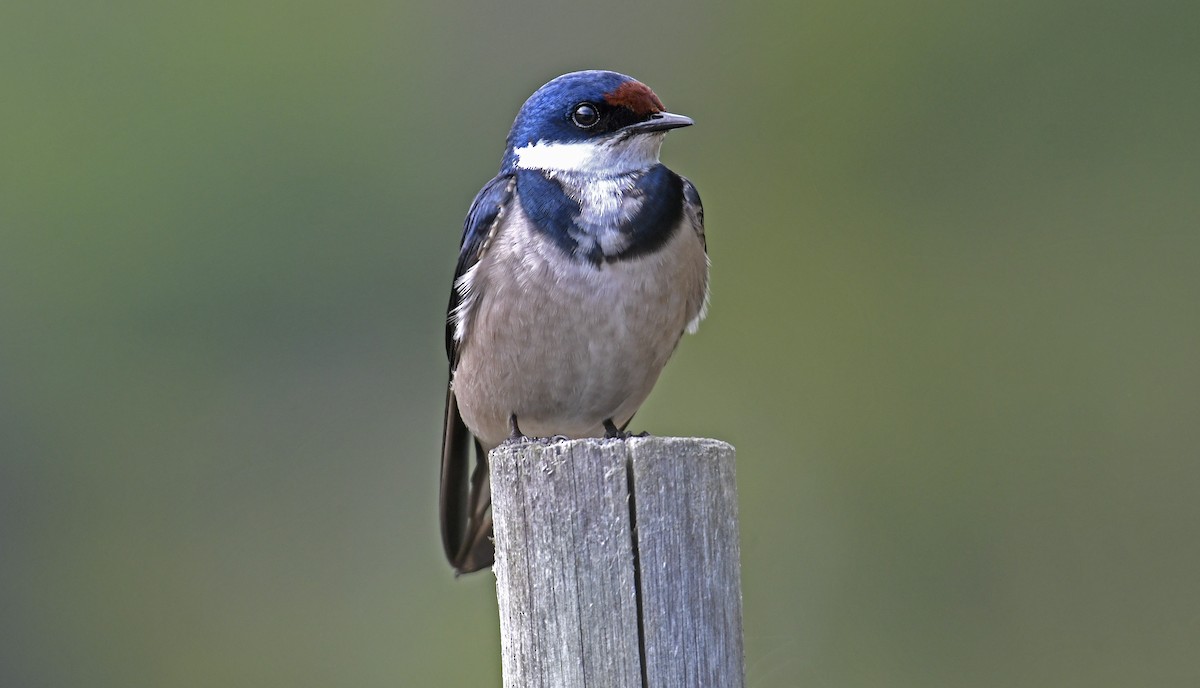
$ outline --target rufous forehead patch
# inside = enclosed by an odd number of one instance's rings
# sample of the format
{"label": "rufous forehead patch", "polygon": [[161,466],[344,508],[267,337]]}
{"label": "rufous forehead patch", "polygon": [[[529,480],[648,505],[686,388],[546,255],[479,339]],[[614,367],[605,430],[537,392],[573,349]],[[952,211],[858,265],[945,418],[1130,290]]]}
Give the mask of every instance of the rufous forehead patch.
{"label": "rufous forehead patch", "polygon": [[665,111],[664,105],[654,92],[648,86],[637,81],[627,81],[614,90],[604,95],[604,99],[609,105],[628,108],[636,114],[642,116],[659,113]]}

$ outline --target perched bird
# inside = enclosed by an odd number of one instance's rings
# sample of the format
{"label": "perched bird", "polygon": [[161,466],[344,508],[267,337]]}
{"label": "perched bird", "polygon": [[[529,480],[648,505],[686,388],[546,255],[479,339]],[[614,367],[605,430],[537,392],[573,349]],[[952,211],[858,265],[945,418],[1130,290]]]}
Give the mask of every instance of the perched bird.
{"label": "perched bird", "polygon": [[489,567],[494,559],[487,452],[506,440],[528,437],[627,437],[626,426],[647,396],[684,332],[694,331],[705,314],[708,297],[708,267],[701,201],[693,185],[658,162],[666,131],[694,124],[690,118],[668,112],[649,86],[612,71],[580,71],[557,77],[537,90],[522,106],[509,133],[499,172],[476,196],[466,219],[447,317],[446,346],[450,364],[441,471],[441,526],[445,555],[458,574]]}

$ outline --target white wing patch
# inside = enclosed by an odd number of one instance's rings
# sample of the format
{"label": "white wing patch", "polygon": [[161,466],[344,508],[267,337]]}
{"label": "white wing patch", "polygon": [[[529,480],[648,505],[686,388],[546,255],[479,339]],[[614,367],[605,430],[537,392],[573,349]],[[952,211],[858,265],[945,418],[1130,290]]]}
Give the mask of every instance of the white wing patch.
{"label": "white wing patch", "polygon": [[[454,281],[453,289],[459,294],[459,302],[447,317],[455,324],[453,338],[456,343],[462,343],[468,330],[478,291],[475,284],[476,276],[481,263],[497,234],[508,207],[507,203],[499,207],[495,218],[489,227],[487,235],[481,245],[475,263]],[[506,198],[511,199],[516,183],[515,177],[507,181]]]}
{"label": "white wing patch", "polygon": [[475,300],[474,280],[480,264],[476,262],[454,282],[454,288],[459,295],[459,302],[449,315],[454,325],[454,333],[453,337],[455,342],[462,342],[466,333]]}
{"label": "white wing patch", "polygon": [[710,300],[710,282],[708,278],[708,274],[711,262],[706,253],[705,258],[705,271],[706,275],[704,295],[700,309],[696,316],[686,324],[686,332],[689,334],[694,334],[698,331],[700,323],[706,316],[709,308]]}

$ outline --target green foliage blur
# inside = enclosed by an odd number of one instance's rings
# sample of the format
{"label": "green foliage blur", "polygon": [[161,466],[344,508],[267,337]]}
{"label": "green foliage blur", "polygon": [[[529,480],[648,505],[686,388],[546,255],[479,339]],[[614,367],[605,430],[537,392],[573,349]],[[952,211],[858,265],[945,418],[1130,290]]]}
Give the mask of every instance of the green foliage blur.
{"label": "green foliage blur", "polygon": [[652,434],[717,436],[738,446],[749,686],[1180,686],[1200,683],[1200,498],[1200,61],[1197,2],[480,3],[262,1],[65,3],[18,0],[0,6],[0,686],[22,687],[499,686],[497,617],[490,573],[453,580],[437,543],[436,488],[445,373],[442,324],[463,216],[475,192],[496,170],[508,125],[525,96],[557,73],[599,66],[633,74],[698,125],[669,135],[663,161],[696,183],[706,204],[714,303],[700,334],[686,338],[637,423]]}

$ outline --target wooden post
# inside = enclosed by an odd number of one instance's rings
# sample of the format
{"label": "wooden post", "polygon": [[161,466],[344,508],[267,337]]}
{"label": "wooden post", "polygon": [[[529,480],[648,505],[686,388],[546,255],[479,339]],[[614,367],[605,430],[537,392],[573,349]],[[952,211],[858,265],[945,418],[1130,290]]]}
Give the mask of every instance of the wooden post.
{"label": "wooden post", "polygon": [[744,682],[738,530],[733,446],[711,439],[647,437],[622,440],[591,439],[503,446],[490,453],[491,479],[504,686],[508,688],[580,688],[584,687],[651,688],[742,687]]}

